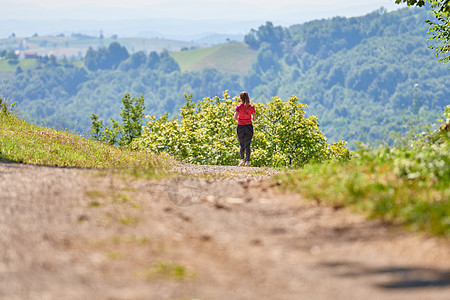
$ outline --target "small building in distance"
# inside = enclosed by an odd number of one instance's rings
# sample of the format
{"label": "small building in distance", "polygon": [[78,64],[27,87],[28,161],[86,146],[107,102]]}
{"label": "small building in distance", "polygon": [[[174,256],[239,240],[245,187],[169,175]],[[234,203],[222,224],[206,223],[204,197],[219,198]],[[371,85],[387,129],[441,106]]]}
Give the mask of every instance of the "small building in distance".
{"label": "small building in distance", "polygon": [[23,53],[25,54],[24,55],[25,59],[33,59],[37,58],[37,52],[31,51],[27,51]]}

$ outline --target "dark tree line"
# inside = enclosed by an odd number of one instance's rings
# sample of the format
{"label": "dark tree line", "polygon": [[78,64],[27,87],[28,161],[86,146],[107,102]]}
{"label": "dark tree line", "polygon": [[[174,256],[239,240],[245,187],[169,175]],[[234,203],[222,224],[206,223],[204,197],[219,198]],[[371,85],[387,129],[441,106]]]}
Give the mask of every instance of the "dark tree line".
{"label": "dark tree line", "polygon": [[119,66],[122,61],[126,60],[129,56],[127,49],[116,42],[112,42],[107,49],[105,46],[101,48],[97,51],[90,47],[87,52],[85,58],[85,65],[87,69],[91,71],[102,70],[108,70],[115,69]]}

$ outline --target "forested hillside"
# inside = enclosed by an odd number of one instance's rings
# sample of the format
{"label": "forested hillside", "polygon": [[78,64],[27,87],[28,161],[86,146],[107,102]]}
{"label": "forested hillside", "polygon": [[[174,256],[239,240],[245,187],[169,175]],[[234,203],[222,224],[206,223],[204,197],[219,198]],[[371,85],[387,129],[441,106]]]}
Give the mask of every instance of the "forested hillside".
{"label": "forested hillside", "polygon": [[357,140],[374,142],[391,141],[390,131],[404,130],[408,120],[416,120],[418,115],[430,122],[435,121],[438,112],[450,102],[450,71],[447,66],[437,61],[433,50],[427,49],[428,27],[423,21],[431,16],[424,10],[403,9],[396,12],[388,13],[380,10],[360,18],[335,18],[331,20],[315,21],[286,28],[274,27],[269,23],[246,36],[246,42],[258,51],[258,61],[246,78],[247,85],[252,87],[253,94],[271,95],[276,94],[282,97],[294,94],[310,106],[308,112],[318,116],[325,134],[333,140],[342,138],[354,144]]}
{"label": "forested hillside", "polygon": [[177,53],[163,52],[151,52],[148,56],[143,52],[129,53],[126,48],[116,42],[102,48],[88,50],[82,62],[44,57],[38,59],[34,67],[23,70],[21,61],[16,67],[14,76],[5,83],[4,93],[14,96],[21,114],[26,118],[51,125],[86,132],[90,129],[90,115],[95,112],[101,119],[118,118],[122,96],[127,92],[145,97],[146,114],[160,115],[167,111],[173,116],[184,103],[184,94],[192,93],[195,101],[206,97],[221,96],[226,89],[232,97],[242,90],[248,90],[253,101],[266,102],[275,95],[285,99],[292,95],[298,96],[301,102],[308,104],[307,114],[317,114],[323,132],[332,141],[344,139],[354,146],[358,140],[369,142],[391,141],[391,131],[406,130],[407,121],[420,116],[430,122],[435,120],[450,101],[450,69],[435,58],[434,50],[427,49],[428,26],[424,21],[431,17],[426,9],[409,9],[388,13],[381,9],[366,16],[355,18],[337,18],[310,22],[285,28],[268,22],[245,36],[246,45],[238,44],[246,51],[235,51],[227,44],[213,51],[186,50]]}

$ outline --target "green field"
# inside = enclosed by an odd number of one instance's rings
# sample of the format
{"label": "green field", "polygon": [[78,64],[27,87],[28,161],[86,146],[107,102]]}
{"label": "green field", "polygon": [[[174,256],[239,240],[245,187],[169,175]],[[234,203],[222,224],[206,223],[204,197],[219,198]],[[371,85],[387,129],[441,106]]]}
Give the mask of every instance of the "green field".
{"label": "green field", "polygon": [[36,65],[36,60],[32,59],[21,59],[18,64],[11,64],[6,60],[0,60],[0,72],[15,72],[18,66],[20,66],[24,71],[30,69],[34,68]]}
{"label": "green field", "polygon": [[224,44],[211,47],[191,50],[171,53],[171,55],[177,62],[179,64],[182,71],[201,70],[205,68],[215,68],[222,72],[239,74],[240,73],[246,73],[251,67],[252,63],[256,57],[256,51],[252,50],[246,45],[244,43],[236,42]]}

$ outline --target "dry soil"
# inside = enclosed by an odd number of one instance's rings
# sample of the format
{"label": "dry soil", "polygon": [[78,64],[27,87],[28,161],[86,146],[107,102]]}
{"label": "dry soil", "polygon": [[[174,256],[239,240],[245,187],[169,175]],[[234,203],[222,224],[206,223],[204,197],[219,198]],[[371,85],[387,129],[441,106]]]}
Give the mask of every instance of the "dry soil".
{"label": "dry soil", "polygon": [[406,231],[402,228],[367,219],[346,210],[320,206],[297,195],[279,192],[267,178],[275,172],[267,169],[253,169],[250,175],[243,172],[244,168],[230,167],[178,165],[178,177],[156,181],[132,179],[102,171],[0,163],[0,299],[366,299],[450,299],[450,242],[446,240]]}

